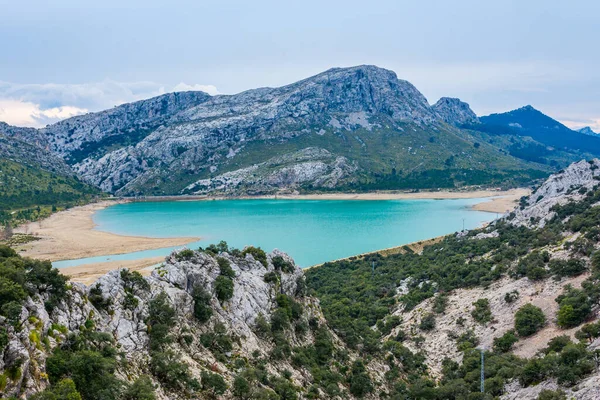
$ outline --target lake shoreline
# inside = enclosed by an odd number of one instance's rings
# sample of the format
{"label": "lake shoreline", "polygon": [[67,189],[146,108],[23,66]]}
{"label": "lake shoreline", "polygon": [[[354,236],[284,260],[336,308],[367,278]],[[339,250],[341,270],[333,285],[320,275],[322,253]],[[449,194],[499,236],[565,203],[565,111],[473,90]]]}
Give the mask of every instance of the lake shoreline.
{"label": "lake shoreline", "polygon": [[[473,210],[501,213],[514,208],[519,198],[528,193],[528,189],[514,189],[507,191],[487,191],[453,192],[449,191],[408,193],[403,192],[347,193],[338,193],[303,195],[269,196],[222,198],[159,197],[155,198],[107,200],[82,206],[59,212],[44,220],[23,225],[15,229],[15,232],[32,234],[42,239],[16,247],[23,256],[54,261],[124,254],[139,251],[181,246],[201,240],[197,237],[155,238],[140,236],[127,236],[96,230],[93,217],[96,212],[111,206],[124,203],[147,201],[193,201],[249,199],[288,200],[395,200],[428,199],[463,199],[489,197],[490,199],[472,206]],[[61,268],[61,272],[69,276],[75,281],[88,284],[112,269],[131,268],[138,270],[157,264],[160,260],[153,258],[149,259],[101,262],[74,267]]]}

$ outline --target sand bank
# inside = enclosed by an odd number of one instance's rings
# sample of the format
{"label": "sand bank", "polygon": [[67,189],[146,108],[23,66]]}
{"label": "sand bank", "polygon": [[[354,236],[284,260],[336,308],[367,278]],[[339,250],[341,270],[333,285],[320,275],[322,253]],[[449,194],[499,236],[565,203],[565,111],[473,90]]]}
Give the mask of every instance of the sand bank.
{"label": "sand bank", "polygon": [[117,201],[105,201],[97,203],[90,204],[59,212],[42,221],[34,222],[18,227],[15,232],[32,234],[42,239],[16,247],[18,251],[25,256],[53,261],[83,258],[115,254],[122,254],[165,247],[182,246],[200,239],[196,237],[174,238],[152,238],[120,235],[96,230],[92,217],[94,213],[111,205],[117,204]]}

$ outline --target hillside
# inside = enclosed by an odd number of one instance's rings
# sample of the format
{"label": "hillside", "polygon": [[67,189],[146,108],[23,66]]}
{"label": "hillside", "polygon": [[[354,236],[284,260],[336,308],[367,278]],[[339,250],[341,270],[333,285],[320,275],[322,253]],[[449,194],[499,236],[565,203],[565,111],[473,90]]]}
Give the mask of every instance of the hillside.
{"label": "hillside", "polygon": [[578,399],[593,399],[599,396],[600,374],[596,357],[600,342],[600,325],[597,321],[600,307],[600,258],[598,229],[600,204],[600,160],[580,162],[551,177],[528,198],[522,200],[519,210],[485,228],[449,236],[419,253],[398,254],[385,257],[377,255],[325,264],[306,272],[308,286],[313,289],[333,330],[351,347],[370,355],[378,354],[380,343],[392,340],[417,353],[428,368],[428,374],[412,376],[404,393],[419,393],[425,398],[472,398],[479,391],[480,347],[485,348],[486,370],[486,392],[507,399],[537,399],[542,390],[561,390]]}
{"label": "hillside", "polygon": [[0,122],[0,226],[10,221],[15,222],[34,219],[48,215],[52,208],[65,207],[87,201],[100,194],[99,190],[80,181],[66,163],[60,158],[49,151],[49,145],[37,130],[29,128],[17,128]]}
{"label": "hillside", "polygon": [[205,194],[261,194],[282,191],[303,191],[446,188],[468,185],[517,185],[547,175],[552,167],[518,159],[456,127],[477,120],[467,104],[456,99],[444,98],[431,107],[424,96],[409,82],[398,79],[394,72],[373,66],[359,66],[348,68],[336,68],[280,88],[261,88],[233,95],[210,96],[201,92],[175,93],[65,120],[40,130],[55,153],[65,159],[81,179],[106,191],[120,195]]}

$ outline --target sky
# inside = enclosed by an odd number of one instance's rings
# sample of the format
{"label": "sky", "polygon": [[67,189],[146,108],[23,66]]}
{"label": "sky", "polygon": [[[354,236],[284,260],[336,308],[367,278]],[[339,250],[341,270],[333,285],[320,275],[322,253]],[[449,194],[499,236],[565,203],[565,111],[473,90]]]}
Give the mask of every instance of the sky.
{"label": "sky", "polygon": [[0,0],[0,121],[22,126],[41,126],[75,115],[178,90],[203,90],[211,94],[231,94],[257,87],[285,85],[333,67],[372,64],[395,71],[399,78],[411,81],[433,104],[441,96],[458,97],[467,102],[478,115],[507,111],[529,104],[573,128],[589,126],[600,133],[600,2],[593,0],[448,1],[420,0],[320,1],[148,0]]}

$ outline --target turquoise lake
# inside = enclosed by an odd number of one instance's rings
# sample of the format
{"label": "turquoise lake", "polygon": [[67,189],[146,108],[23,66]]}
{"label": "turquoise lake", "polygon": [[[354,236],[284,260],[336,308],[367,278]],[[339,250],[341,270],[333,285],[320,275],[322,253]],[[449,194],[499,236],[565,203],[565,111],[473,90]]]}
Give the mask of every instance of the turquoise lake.
{"label": "turquoise lake", "polygon": [[[205,201],[138,202],[115,205],[100,211],[93,216],[98,230],[127,235],[154,237],[174,237],[195,236],[203,239],[188,246],[194,248],[225,240],[231,246],[242,248],[247,245],[259,246],[268,252],[276,248],[286,252],[294,258],[299,266],[305,267],[366,252],[392,247],[459,231],[464,225],[467,229],[477,227],[496,218],[496,214],[471,210],[471,206],[487,199],[419,200],[229,200]],[[105,261],[129,260],[170,254],[174,247],[119,255],[95,257],[52,263],[59,268]]]}

